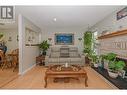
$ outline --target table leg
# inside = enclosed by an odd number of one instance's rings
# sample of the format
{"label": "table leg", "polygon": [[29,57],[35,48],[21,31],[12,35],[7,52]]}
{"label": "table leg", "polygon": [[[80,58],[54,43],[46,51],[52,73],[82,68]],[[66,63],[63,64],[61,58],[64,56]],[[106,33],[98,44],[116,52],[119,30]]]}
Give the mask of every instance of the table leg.
{"label": "table leg", "polygon": [[54,80],[54,83],[57,83],[58,82],[58,78],[54,78],[53,82]]}
{"label": "table leg", "polygon": [[44,77],[45,83],[44,88],[48,87],[47,86],[47,76],[45,74],[45,79]]}
{"label": "table leg", "polygon": [[15,65],[13,69],[13,73],[15,71],[18,66],[18,64],[16,62]]}
{"label": "table leg", "polygon": [[85,87],[88,87],[87,80],[88,82],[88,77],[86,73],[85,76]]}

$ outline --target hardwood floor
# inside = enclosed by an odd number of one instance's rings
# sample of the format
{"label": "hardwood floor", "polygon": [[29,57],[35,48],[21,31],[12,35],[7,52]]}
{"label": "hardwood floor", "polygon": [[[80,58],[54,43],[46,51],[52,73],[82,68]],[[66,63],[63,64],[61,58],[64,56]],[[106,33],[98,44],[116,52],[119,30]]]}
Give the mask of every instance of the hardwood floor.
{"label": "hardwood floor", "polygon": [[13,73],[13,68],[9,68],[2,70],[0,67],[0,87],[2,87],[11,81],[18,77],[18,70],[15,70]]}
{"label": "hardwood floor", "polygon": [[[109,84],[104,81],[105,80],[101,78],[93,69],[89,67],[85,67],[86,72],[87,70],[88,78],[88,87],[85,87],[84,84],[84,80],[82,79],[78,80],[72,79],[71,80],[69,83],[65,83],[62,81],[60,81],[56,83],[53,82],[53,79],[49,79],[48,82],[47,90],[48,89],[117,89],[112,87]],[[41,66],[37,66],[33,68],[25,74],[21,76],[20,76],[14,80],[3,87],[0,89],[44,89],[44,77],[46,69],[46,68]]]}

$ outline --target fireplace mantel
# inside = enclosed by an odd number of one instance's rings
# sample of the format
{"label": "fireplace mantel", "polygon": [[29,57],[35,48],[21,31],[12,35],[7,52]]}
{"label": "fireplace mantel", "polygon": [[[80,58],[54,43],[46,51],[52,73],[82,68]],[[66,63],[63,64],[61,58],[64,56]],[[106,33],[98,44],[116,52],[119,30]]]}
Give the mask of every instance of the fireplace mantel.
{"label": "fireplace mantel", "polygon": [[127,35],[127,29],[125,30],[123,30],[114,32],[100,36],[99,35],[98,40],[103,39],[110,38],[123,35]]}

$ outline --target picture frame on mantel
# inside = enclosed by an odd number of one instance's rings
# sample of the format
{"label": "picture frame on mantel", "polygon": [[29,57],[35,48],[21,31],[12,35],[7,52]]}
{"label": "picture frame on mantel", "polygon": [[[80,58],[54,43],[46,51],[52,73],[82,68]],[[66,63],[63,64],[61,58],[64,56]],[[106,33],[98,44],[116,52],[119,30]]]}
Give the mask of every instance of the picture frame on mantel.
{"label": "picture frame on mantel", "polygon": [[117,20],[119,20],[127,16],[127,7],[124,8],[117,12]]}

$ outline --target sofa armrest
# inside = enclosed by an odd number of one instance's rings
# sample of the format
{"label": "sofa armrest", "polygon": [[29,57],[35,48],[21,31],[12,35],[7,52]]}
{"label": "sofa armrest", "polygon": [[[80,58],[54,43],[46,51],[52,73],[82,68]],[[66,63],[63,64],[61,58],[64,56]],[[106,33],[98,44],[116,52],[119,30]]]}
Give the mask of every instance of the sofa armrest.
{"label": "sofa armrest", "polygon": [[45,63],[47,63],[49,59],[49,56],[46,55],[45,58]]}
{"label": "sofa armrest", "polygon": [[46,53],[46,56],[49,56],[51,52],[51,50],[49,48]]}

